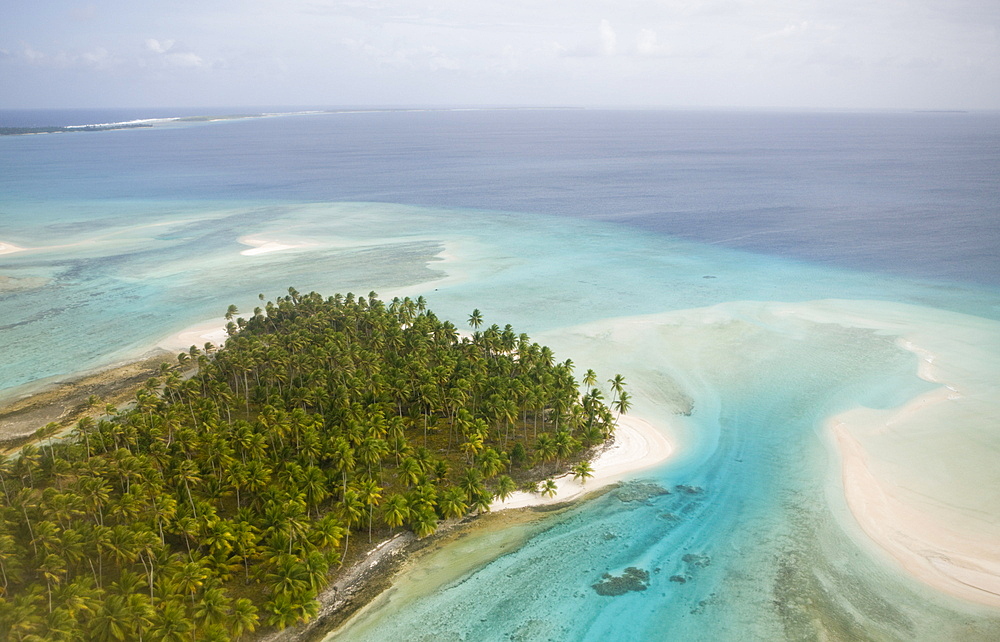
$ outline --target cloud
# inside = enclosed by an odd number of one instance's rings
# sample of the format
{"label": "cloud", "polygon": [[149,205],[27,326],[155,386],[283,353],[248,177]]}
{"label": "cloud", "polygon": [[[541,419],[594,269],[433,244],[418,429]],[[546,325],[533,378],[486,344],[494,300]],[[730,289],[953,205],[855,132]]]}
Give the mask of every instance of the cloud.
{"label": "cloud", "polygon": [[797,24],[790,24],[779,30],[771,32],[758,36],[757,40],[764,40],[785,38],[802,33],[808,30],[810,25],[808,21],[803,21]]}
{"label": "cloud", "polygon": [[592,24],[588,25],[586,37],[576,44],[567,46],[558,41],[552,42],[552,49],[558,55],[564,57],[578,57],[582,58],[599,57],[610,57],[616,55],[618,48],[618,35],[607,19],[601,19],[598,25],[597,34],[595,39]]}
{"label": "cloud", "polygon": [[102,47],[97,47],[87,51],[77,52],[57,51],[53,53],[40,50],[27,43],[22,43],[20,51],[13,52],[4,50],[0,55],[8,60],[17,61],[32,67],[55,69],[106,69],[116,65],[120,62],[106,49]]}
{"label": "cloud", "polygon": [[44,64],[52,58],[44,53],[35,49],[28,44],[24,44],[20,56],[30,64]]}
{"label": "cloud", "polygon": [[172,39],[166,39],[160,40],[148,37],[145,42],[146,50],[154,54],[153,60],[164,67],[187,68],[195,68],[208,66],[206,62],[200,55],[189,50],[185,51],[176,46],[176,41]]}
{"label": "cloud", "polygon": [[636,42],[636,51],[640,56],[649,57],[663,56],[668,53],[667,47],[659,43],[657,33],[651,29],[644,29],[639,30]]}
{"label": "cloud", "polygon": [[163,54],[169,51],[174,45],[175,41],[169,39],[161,41],[151,38],[146,40],[146,46],[149,51],[156,53]]}
{"label": "cloud", "polygon": [[601,46],[601,51],[604,55],[609,56],[614,55],[617,47],[617,35],[607,19],[602,19],[599,26],[599,30]]}
{"label": "cloud", "polygon": [[455,71],[462,68],[463,64],[458,58],[448,55],[436,46],[429,45],[381,47],[364,40],[350,39],[343,39],[341,44],[368,57],[381,66],[399,68],[436,71],[447,70]]}
{"label": "cloud", "polygon": [[206,63],[200,56],[192,52],[184,53],[173,53],[166,55],[165,59],[171,66],[188,68],[203,67]]}
{"label": "cloud", "polygon": [[87,65],[97,67],[102,66],[111,61],[111,57],[108,51],[102,47],[99,47],[91,51],[80,54],[80,60]]}

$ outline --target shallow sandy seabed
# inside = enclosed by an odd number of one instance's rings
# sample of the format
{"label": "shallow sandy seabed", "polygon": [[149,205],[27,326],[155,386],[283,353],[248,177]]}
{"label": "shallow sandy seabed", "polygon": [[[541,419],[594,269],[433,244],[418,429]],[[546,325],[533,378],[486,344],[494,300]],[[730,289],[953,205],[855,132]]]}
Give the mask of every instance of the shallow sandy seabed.
{"label": "shallow sandy seabed", "polygon": [[825,322],[836,321],[901,335],[896,344],[918,356],[917,377],[940,386],[917,396],[898,407],[885,410],[859,407],[837,415],[826,422],[841,456],[844,495],[849,509],[865,533],[909,573],[936,589],[966,600],[1000,608],[1000,498],[994,490],[1000,486],[1000,472],[994,463],[1000,451],[1000,438],[994,429],[1000,414],[1000,388],[995,371],[1000,358],[997,322],[964,315],[916,309],[898,304],[829,301],[785,307],[782,313]]}

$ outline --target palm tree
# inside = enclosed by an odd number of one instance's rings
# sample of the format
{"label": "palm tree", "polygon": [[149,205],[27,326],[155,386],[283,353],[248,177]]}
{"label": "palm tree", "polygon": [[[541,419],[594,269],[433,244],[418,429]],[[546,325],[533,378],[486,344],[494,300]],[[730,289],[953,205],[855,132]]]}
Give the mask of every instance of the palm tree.
{"label": "palm tree", "polygon": [[408,503],[405,497],[397,494],[398,495],[391,495],[384,504],[384,519],[387,525],[391,528],[398,528],[410,518],[410,511]]}
{"label": "palm tree", "polygon": [[479,329],[483,322],[483,318],[482,314],[479,309],[474,309],[469,317],[468,322],[470,326],[475,330]]}
{"label": "palm tree", "polygon": [[492,448],[487,448],[477,457],[479,468],[485,478],[489,479],[500,473],[505,467],[504,459]]}
{"label": "palm tree", "polygon": [[66,570],[63,559],[59,556],[54,554],[47,554],[38,569],[46,583],[48,595],[48,609],[50,614],[52,611],[52,588],[53,584],[57,585],[61,583]]}
{"label": "palm tree", "polygon": [[586,461],[582,461],[571,468],[574,480],[577,480],[584,484],[588,478],[594,477],[594,470],[590,463]]}
{"label": "palm tree", "polygon": [[343,556],[346,557],[349,545],[350,531],[352,526],[360,520],[363,514],[364,504],[359,493],[353,489],[349,489],[345,492],[340,506],[341,514],[341,519],[344,523],[346,527],[344,554]]}
{"label": "palm tree", "polygon": [[193,561],[189,561],[180,565],[176,570],[172,579],[180,593],[189,595],[192,603],[192,608],[195,604],[195,594],[202,586],[208,574],[199,562]]}
{"label": "palm tree", "polygon": [[125,596],[112,594],[106,597],[101,608],[94,617],[90,627],[90,639],[101,641],[115,641],[122,642],[128,638],[131,630],[131,618]]}
{"label": "palm tree", "polygon": [[616,396],[621,394],[624,390],[625,382],[624,377],[620,374],[616,374],[614,377],[608,380],[613,392],[613,403]]}
{"label": "palm tree", "polygon": [[485,494],[485,490],[482,485],[482,477],[480,472],[474,468],[468,468],[463,473],[458,483],[459,487],[465,494],[467,500],[471,505],[481,495]]}
{"label": "palm tree", "polygon": [[186,609],[183,604],[173,600],[168,600],[160,604],[154,611],[149,629],[154,639],[164,642],[189,642],[192,638],[191,633],[193,628],[192,624],[186,613]]}
{"label": "palm tree", "polygon": [[566,430],[558,430],[552,440],[556,459],[556,467],[559,468],[561,459],[570,455],[579,444]]}
{"label": "palm tree", "polygon": [[626,390],[621,390],[618,399],[613,403],[613,407],[620,415],[627,414],[631,407],[630,397]]}
{"label": "palm tree", "polygon": [[543,433],[539,435],[535,445],[535,456],[542,462],[549,462],[557,456],[557,446],[555,442],[548,433]]}
{"label": "palm tree", "polygon": [[466,502],[466,491],[458,487],[445,490],[442,494],[438,506],[442,519],[458,518],[464,516],[468,510],[468,505]]}
{"label": "palm tree", "polygon": [[551,498],[555,496],[558,491],[558,486],[552,478],[548,478],[543,481],[540,492],[543,496]]}
{"label": "palm tree", "polygon": [[383,489],[376,484],[374,480],[368,479],[361,482],[358,489],[360,497],[362,503],[368,506],[369,536],[369,542],[372,542],[373,513],[374,507],[378,505],[381,498],[381,492]]}
{"label": "palm tree", "polygon": [[230,601],[225,595],[222,589],[216,588],[212,588],[204,591],[200,597],[196,608],[194,614],[195,621],[203,627],[208,627],[213,625],[220,624],[226,620],[229,611]]}
{"label": "palm tree", "polygon": [[194,516],[198,516],[191,491],[191,485],[201,481],[200,472],[196,463],[189,459],[181,460],[177,473],[177,477],[183,484],[190,502]]}
{"label": "palm tree", "polygon": [[292,597],[285,593],[278,593],[271,598],[263,607],[270,612],[266,622],[269,626],[273,626],[279,630],[283,630],[289,626],[293,625],[298,619]]}
{"label": "palm tree", "polygon": [[414,532],[419,538],[424,538],[435,532],[437,524],[437,517],[433,510],[425,507],[423,507],[415,511],[411,511],[411,525]]}
{"label": "palm tree", "polygon": [[505,502],[517,489],[516,484],[510,476],[506,475],[502,475],[497,478],[495,495],[501,502]]}
{"label": "palm tree", "polygon": [[232,613],[228,622],[230,631],[232,631],[234,639],[239,640],[246,634],[255,632],[258,620],[257,609],[254,605],[252,601],[246,598],[238,598],[233,604]]}

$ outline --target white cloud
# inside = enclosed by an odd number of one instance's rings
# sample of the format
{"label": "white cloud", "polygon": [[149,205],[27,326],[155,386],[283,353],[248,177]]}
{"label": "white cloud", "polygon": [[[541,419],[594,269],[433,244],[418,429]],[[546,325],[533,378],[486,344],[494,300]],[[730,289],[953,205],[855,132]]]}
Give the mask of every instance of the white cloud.
{"label": "white cloud", "polygon": [[364,55],[381,66],[396,68],[437,71],[442,70],[457,70],[463,67],[462,62],[457,58],[446,53],[439,48],[431,45],[381,47],[365,40],[343,39],[341,44]]}
{"label": "white cloud", "polygon": [[760,36],[756,39],[761,40],[776,39],[785,38],[805,32],[811,27],[808,21],[803,21],[796,24],[789,24],[782,29],[767,33]]}
{"label": "white cloud", "polygon": [[112,62],[112,59],[109,52],[101,46],[91,51],[80,54],[80,59],[83,64],[94,67],[103,67]]}
{"label": "white cloud", "polygon": [[637,37],[636,46],[636,51],[640,56],[653,57],[663,55],[667,53],[667,48],[659,42],[657,33],[651,29],[641,29]]}
{"label": "white cloud", "polygon": [[599,26],[599,30],[601,45],[601,51],[605,56],[615,55],[617,44],[617,35],[610,23],[607,19],[602,19]]}
{"label": "white cloud", "polygon": [[160,40],[148,37],[145,42],[146,50],[154,54],[155,63],[165,67],[184,68],[195,68],[208,66],[203,57],[192,51],[178,47],[176,41],[172,39]]}
{"label": "white cloud", "polygon": [[41,51],[36,50],[29,45],[25,44],[22,50],[22,57],[30,63],[33,64],[41,64],[47,61],[49,57]]}
{"label": "white cloud", "polygon": [[[594,0],[506,0],[502,3],[470,3],[466,0],[250,0],[177,0],[167,12],[125,0],[73,0],[56,16],[45,3],[29,3],[0,22],[1,86],[12,86],[15,73],[68,96],[67,79],[74,80],[87,96],[104,87],[103,102],[168,99],[189,102],[289,101],[301,103],[334,101],[415,103],[430,97],[437,101],[676,104],[826,104],[840,91],[839,104],[868,105],[869,85],[883,86],[890,77],[899,91],[895,105],[923,104],[933,94],[950,104],[1000,105],[1000,4],[995,0],[656,0],[612,3]],[[182,91],[175,96],[161,93],[165,79],[175,79]],[[45,70],[74,70],[80,74],[44,74]],[[16,92],[20,101],[33,100],[26,92]],[[195,76],[205,83],[194,93]]]}
{"label": "white cloud", "polygon": [[165,56],[166,61],[172,66],[177,67],[190,68],[201,67],[205,66],[205,61],[198,55],[192,52],[184,53],[170,53]]}
{"label": "white cloud", "polygon": [[167,53],[174,45],[175,41],[170,39],[161,41],[152,38],[146,39],[146,48],[150,51],[161,54]]}

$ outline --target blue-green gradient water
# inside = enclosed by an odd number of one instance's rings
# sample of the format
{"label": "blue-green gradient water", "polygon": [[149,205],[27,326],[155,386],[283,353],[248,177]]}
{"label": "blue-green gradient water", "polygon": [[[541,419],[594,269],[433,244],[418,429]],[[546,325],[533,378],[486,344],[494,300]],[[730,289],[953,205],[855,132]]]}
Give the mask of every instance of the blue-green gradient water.
{"label": "blue-green gradient water", "polygon": [[[491,322],[512,324],[604,378],[623,373],[637,399],[633,412],[665,430],[677,449],[670,462],[637,476],[671,492],[643,498],[627,488],[521,524],[480,530],[419,558],[389,592],[337,634],[338,639],[579,640],[1000,639],[1000,609],[934,589],[866,535],[848,508],[831,418],[859,408],[885,413],[950,385],[961,398],[935,406],[945,414],[875,436],[855,427],[851,433],[870,453],[869,469],[935,519],[1000,547],[997,406],[1000,390],[1000,116],[991,114],[808,114],[550,111],[432,111],[312,114],[198,123],[167,121],[150,128],[0,138],[0,241],[29,249],[0,255],[0,395],[142,354],[172,333],[222,314],[231,302],[249,313],[261,293],[274,298],[291,286],[303,291],[424,295],[438,315],[461,325],[475,307]],[[591,584],[633,566],[650,572],[648,589],[614,597],[597,595]],[[52,123],[0,112],[0,124],[79,124],[72,114]],[[903,341],[934,354],[935,378],[918,377],[923,358]],[[111,122],[164,114],[75,115],[87,122]],[[267,241],[279,251],[245,254]]]}

